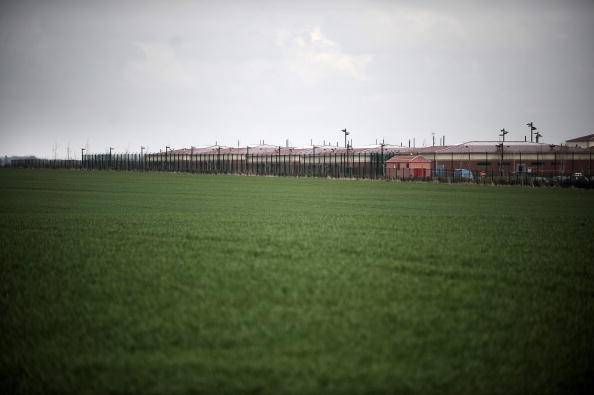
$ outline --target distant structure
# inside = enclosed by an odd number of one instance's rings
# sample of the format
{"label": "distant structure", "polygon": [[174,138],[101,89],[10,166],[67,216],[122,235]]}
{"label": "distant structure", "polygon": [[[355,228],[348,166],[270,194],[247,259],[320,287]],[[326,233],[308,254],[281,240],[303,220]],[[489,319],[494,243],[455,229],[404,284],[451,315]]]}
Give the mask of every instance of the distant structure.
{"label": "distant structure", "polygon": [[0,157],[0,167],[3,167],[10,166],[13,161],[26,160],[34,160],[39,159],[36,157],[31,155],[29,156],[8,156]]}
{"label": "distant structure", "polygon": [[589,178],[593,172],[594,134],[567,141],[581,146],[558,145],[523,141],[469,141],[461,144],[423,147],[407,147],[385,143],[363,146],[353,146],[349,144],[344,147],[326,144],[301,147],[284,147],[280,145],[259,144],[236,147],[221,146],[216,143],[210,146],[175,149],[167,146],[166,151],[138,154],[98,153],[83,153],[81,160],[50,160],[28,159],[12,160],[11,167],[30,167],[165,171],[174,171],[211,174],[241,174],[322,177],[379,178],[389,177],[406,178],[444,177],[460,170],[471,172],[476,176],[511,176],[530,175],[543,177],[564,176],[581,173]]}
{"label": "distant structure", "polygon": [[566,145],[570,147],[575,147],[587,149],[591,149],[594,148],[594,134],[590,134],[588,135],[576,138],[569,140],[566,141]]}

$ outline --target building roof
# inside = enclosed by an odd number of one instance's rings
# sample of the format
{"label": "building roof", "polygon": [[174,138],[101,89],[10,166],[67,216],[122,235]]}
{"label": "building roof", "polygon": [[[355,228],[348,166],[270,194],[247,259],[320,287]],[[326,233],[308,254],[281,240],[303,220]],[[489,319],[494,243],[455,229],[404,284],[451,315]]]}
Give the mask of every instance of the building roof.
{"label": "building roof", "polygon": [[594,134],[590,134],[588,135],[579,137],[569,140],[565,141],[568,142],[585,142],[594,141]]}
{"label": "building roof", "polygon": [[[527,142],[521,141],[508,141],[504,142],[494,141],[472,141],[461,144],[446,147],[433,151],[437,153],[482,153],[501,152],[502,148],[504,152],[516,152],[529,153],[540,152],[544,153],[549,152],[567,152],[570,148],[566,146],[552,144]],[[572,151],[584,151],[583,149],[577,148],[571,148]]]}
{"label": "building roof", "polygon": [[[434,153],[438,154],[451,153],[486,153],[501,152],[502,147],[504,153],[521,153],[574,152],[592,152],[594,148],[569,147],[565,145],[560,145],[519,141],[507,141],[503,143],[499,141],[470,141],[462,144],[443,146],[415,147],[407,147],[396,145],[384,144],[383,149],[381,144],[348,148],[348,154],[378,154],[382,152],[386,154],[423,154],[430,155]],[[239,147],[231,147],[218,145],[177,149],[168,151],[168,154],[226,154],[275,155],[339,155],[347,153],[347,148],[328,145],[301,147],[286,147],[264,144]],[[590,138],[594,142],[594,134],[567,141],[571,142],[580,139]],[[165,152],[151,154],[154,155],[165,155]]]}
{"label": "building roof", "polygon": [[388,163],[398,163],[425,162],[429,162],[431,161],[422,156],[418,155],[412,156],[414,155],[397,155],[386,161]]}

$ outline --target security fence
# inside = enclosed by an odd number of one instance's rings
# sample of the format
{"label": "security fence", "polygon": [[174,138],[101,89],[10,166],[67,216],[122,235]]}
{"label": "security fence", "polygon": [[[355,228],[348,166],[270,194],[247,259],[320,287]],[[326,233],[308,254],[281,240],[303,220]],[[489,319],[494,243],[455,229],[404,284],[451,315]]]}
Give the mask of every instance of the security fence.
{"label": "security fence", "polygon": [[82,161],[81,160],[47,159],[13,159],[4,167],[21,168],[36,168],[59,169],[80,169]]}
{"label": "security fence", "polygon": [[[84,154],[80,160],[21,159],[12,161],[11,167],[26,168],[48,168],[102,170],[183,172],[199,174],[226,174],[345,178],[370,179],[394,179],[424,181],[517,184],[588,183],[593,182],[592,152],[556,152],[552,153],[530,152],[497,153],[493,152],[477,153],[434,152],[402,153],[354,153],[327,154],[211,154],[165,153],[143,154]],[[421,157],[425,168],[421,171],[416,171],[414,162],[407,162],[409,158]]]}

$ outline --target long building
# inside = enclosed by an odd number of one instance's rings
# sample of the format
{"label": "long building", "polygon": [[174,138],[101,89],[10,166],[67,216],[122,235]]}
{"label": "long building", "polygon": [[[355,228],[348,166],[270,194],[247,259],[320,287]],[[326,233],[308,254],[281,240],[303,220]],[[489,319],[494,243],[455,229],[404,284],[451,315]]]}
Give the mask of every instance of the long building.
{"label": "long building", "polygon": [[467,169],[482,175],[496,175],[527,174],[547,176],[570,175],[574,173],[593,174],[592,161],[593,146],[585,147],[518,141],[471,141],[461,144],[445,146],[417,147],[406,147],[386,144],[361,147],[312,146],[303,148],[266,145],[247,146],[239,148],[218,146],[186,148],[153,155],[151,160],[159,162],[169,159],[186,162],[190,167],[193,161],[199,165],[204,162],[222,161],[225,169],[230,168],[238,171],[262,164],[266,167],[289,169],[305,166],[313,167],[315,174],[324,175],[335,166],[346,167],[355,174],[364,174],[366,169],[374,169],[393,156],[408,155],[422,155],[430,161],[433,175],[448,175],[456,169]]}
{"label": "long building", "polygon": [[[327,145],[306,147],[285,147],[261,144],[253,146],[237,147],[214,146],[185,148],[156,153],[138,154],[84,154],[81,161],[73,161],[67,165],[60,161],[44,160],[21,160],[12,162],[14,167],[70,167],[94,169],[104,169],[174,171],[214,174],[244,174],[331,177],[380,178],[394,174],[401,177],[398,172],[386,171],[386,162],[392,158],[406,156],[421,156],[429,162],[429,168],[424,168],[423,177],[451,177],[457,169],[472,171],[477,176],[503,176],[524,175],[550,177],[581,174],[588,177],[594,176],[592,157],[594,146],[589,144],[589,136],[585,136],[585,146],[560,145],[519,141],[471,141],[458,145],[422,147],[408,147],[386,144],[347,148]],[[394,159],[396,163],[407,163],[410,161]]]}

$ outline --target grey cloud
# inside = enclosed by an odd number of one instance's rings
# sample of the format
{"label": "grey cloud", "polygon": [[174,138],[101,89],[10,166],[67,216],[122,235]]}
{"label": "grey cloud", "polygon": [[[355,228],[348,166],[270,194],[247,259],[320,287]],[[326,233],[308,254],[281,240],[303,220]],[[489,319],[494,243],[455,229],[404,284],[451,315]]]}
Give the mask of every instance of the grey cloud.
{"label": "grey cloud", "polygon": [[594,51],[590,37],[594,36],[594,5],[590,2],[537,1],[533,2],[429,2],[358,1],[300,2],[114,1],[92,2],[46,1],[42,2],[7,2],[0,4],[0,141],[4,154],[50,154],[53,142],[83,147],[88,139],[92,149],[147,145],[151,147],[211,144],[215,140],[224,143],[284,142],[287,137],[296,144],[335,139],[338,129],[350,127],[356,144],[366,144],[382,137],[396,143],[416,136],[418,142],[437,130],[446,134],[450,142],[474,139],[494,139],[502,126],[512,131],[511,138],[522,138],[524,122],[533,120],[543,131],[546,141],[557,142],[593,131]]}

